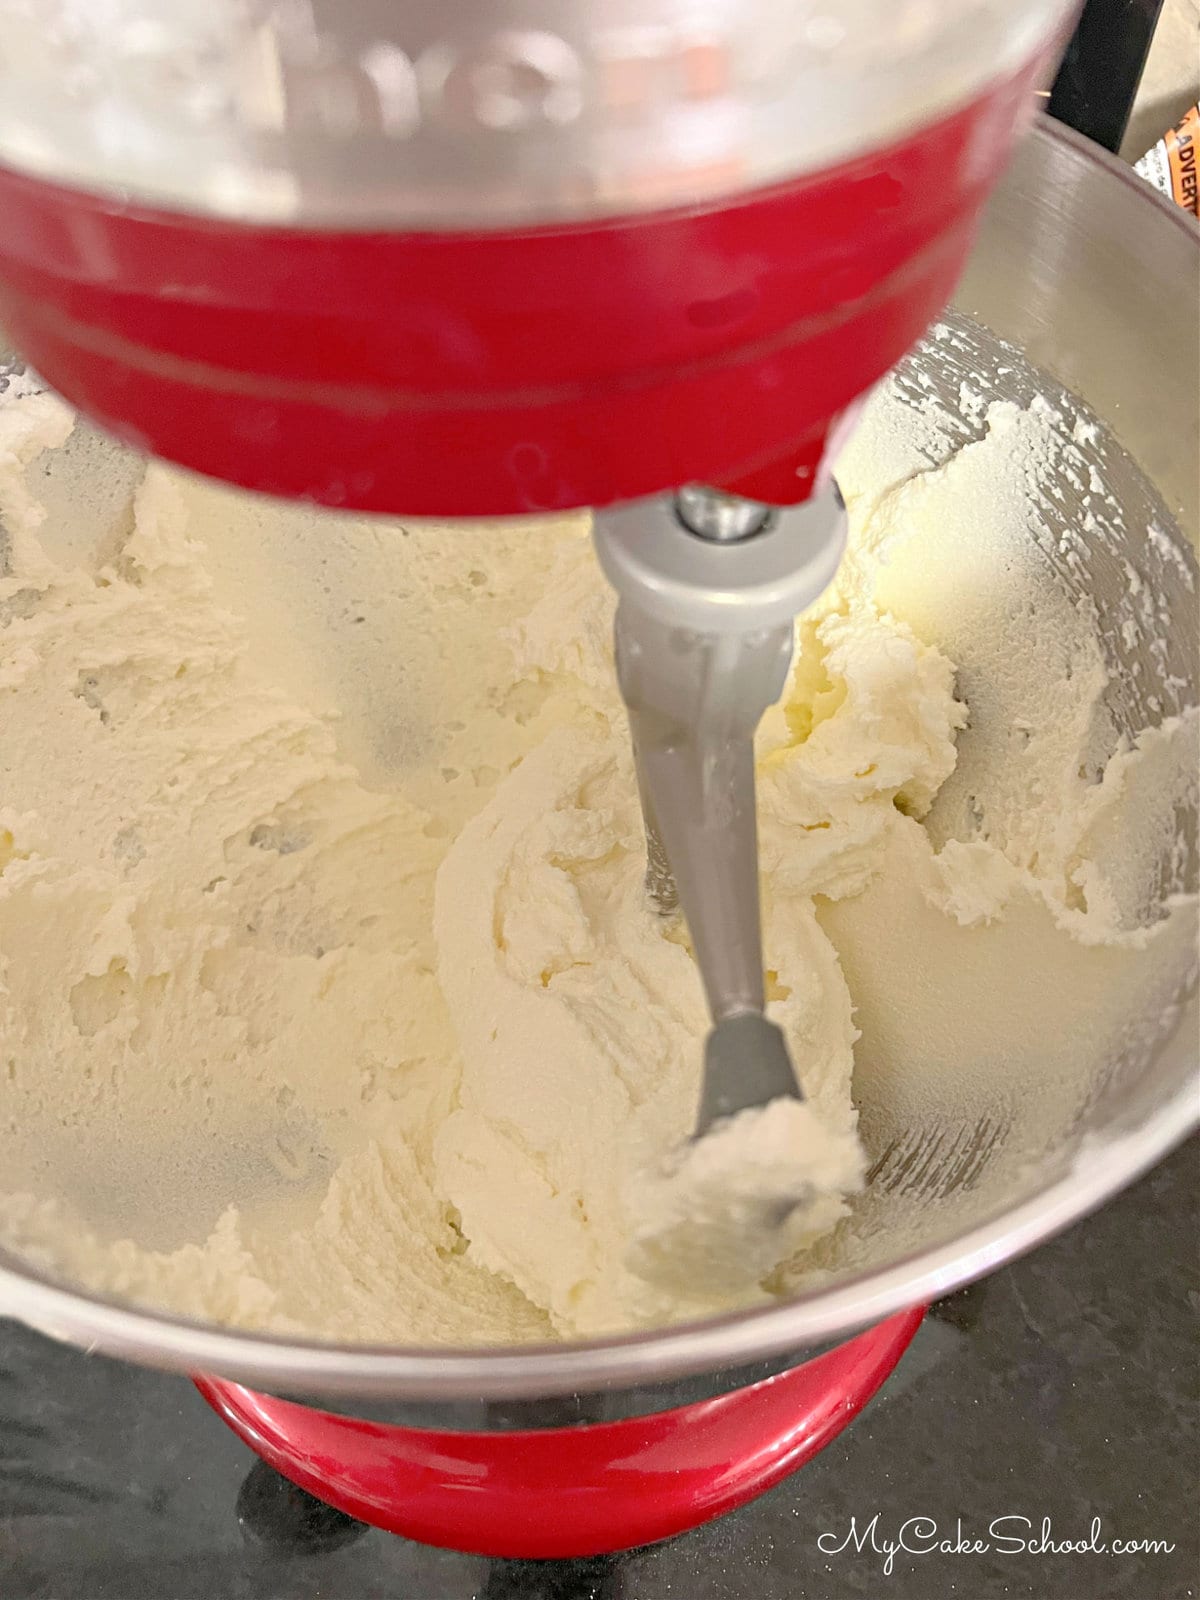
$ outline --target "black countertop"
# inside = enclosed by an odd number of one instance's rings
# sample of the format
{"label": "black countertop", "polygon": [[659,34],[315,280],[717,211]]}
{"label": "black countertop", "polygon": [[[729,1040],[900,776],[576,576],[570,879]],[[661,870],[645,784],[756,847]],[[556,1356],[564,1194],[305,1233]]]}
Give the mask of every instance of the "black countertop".
{"label": "black countertop", "polygon": [[[621,1557],[558,1563],[494,1561],[421,1547],[358,1525],[290,1490],[225,1429],[187,1382],[56,1346],[12,1323],[0,1324],[0,1600],[617,1600],[848,1600],[852,1599],[1183,1600],[1200,1592],[1200,1536],[1197,1529],[1197,1202],[1200,1195],[1200,1145],[1195,1140],[1108,1208],[1025,1260],[936,1306],[888,1385],[853,1425],[815,1460],[758,1501],[689,1535]],[[897,1553],[888,1573],[886,1548],[907,1521],[910,1545],[957,1538],[960,1517],[963,1541],[990,1542],[986,1551]],[[1014,1545],[1040,1540],[1045,1517],[1054,1542],[1094,1540],[1100,1552],[1042,1554]],[[852,1517],[862,1531],[876,1514],[875,1551],[848,1543]],[[1155,1540],[1172,1549],[1116,1554],[1115,1540]],[[1003,1524],[1009,1547],[988,1534],[993,1518],[1028,1518]]]}

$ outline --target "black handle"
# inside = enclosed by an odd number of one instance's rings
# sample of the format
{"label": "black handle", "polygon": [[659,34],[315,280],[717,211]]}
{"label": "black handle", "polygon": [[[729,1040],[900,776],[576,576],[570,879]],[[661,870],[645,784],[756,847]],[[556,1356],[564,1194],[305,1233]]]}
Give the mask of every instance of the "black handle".
{"label": "black handle", "polygon": [[1115,153],[1123,138],[1162,5],[1163,0],[1087,0],[1051,91],[1047,109],[1051,115]]}

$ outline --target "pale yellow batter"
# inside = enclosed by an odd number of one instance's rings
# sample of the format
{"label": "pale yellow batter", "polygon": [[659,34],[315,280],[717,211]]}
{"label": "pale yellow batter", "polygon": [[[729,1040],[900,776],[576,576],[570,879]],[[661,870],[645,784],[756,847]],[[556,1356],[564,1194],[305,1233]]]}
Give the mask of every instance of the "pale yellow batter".
{"label": "pale yellow batter", "polygon": [[[478,1342],[584,1335],[704,1313],[729,1302],[718,1280],[695,1272],[670,1289],[637,1269],[638,1174],[655,1165],[691,1128],[707,1017],[684,934],[646,907],[640,822],[609,648],[611,605],[582,521],[473,529],[326,520],[150,467],[128,523],[41,523],[34,462],[68,437],[70,416],[47,395],[0,403],[0,511],[12,536],[0,588],[0,1237],[71,1280],[203,1318],[338,1339]],[[1111,759],[1099,786],[1079,776],[1105,675],[1085,616],[1038,588],[1036,623],[1057,680],[1008,665],[1001,616],[1032,592],[1018,553],[1022,506],[1003,502],[1016,449],[1036,449],[1044,418],[998,407],[988,436],[936,473],[888,472],[890,433],[867,430],[842,470],[854,522],[853,554],[840,584],[802,624],[793,683],[762,729],[760,795],[767,956],[773,1017],[786,1029],[814,1116],[851,1156],[828,1169],[784,1285],[806,1271],[804,1247],[836,1226],[861,1178],[850,1086],[856,1037],[867,1026],[940,1070],[986,1071],[1004,1031],[1006,1071],[1035,1061],[1052,1018],[1021,1010],[1022,973],[1033,964],[1072,996],[1082,1055],[1140,998],[1173,992],[1191,959],[1182,908],[1153,903],[1154,866],[1193,768],[1194,723],[1177,720]],[[956,739],[967,722],[991,789],[957,782]],[[956,686],[954,641],[969,634],[991,677]],[[1129,851],[1129,808],[1137,807],[1141,866]],[[914,985],[914,926],[929,956]]]}

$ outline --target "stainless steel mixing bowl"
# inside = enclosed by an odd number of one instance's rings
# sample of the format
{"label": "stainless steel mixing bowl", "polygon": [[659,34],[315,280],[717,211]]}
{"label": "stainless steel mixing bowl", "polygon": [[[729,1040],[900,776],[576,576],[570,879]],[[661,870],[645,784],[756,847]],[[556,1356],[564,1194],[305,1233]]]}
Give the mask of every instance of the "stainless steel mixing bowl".
{"label": "stainless steel mixing bowl", "polygon": [[[0,1256],[0,1309],[55,1337],[149,1364],[222,1376],[364,1412],[386,1400],[395,1419],[450,1421],[458,1401],[487,1407],[486,1426],[533,1420],[535,1402],[549,1421],[569,1421],[571,1405],[546,1398],[606,1390],[630,1412],[661,1407],[684,1395],[730,1387],[800,1359],[897,1310],[944,1294],[1022,1252],[1091,1210],[1166,1153],[1197,1122],[1197,1017],[1194,993],[1110,1060],[1097,1061],[1091,1083],[1057,1118],[1006,1124],[994,1106],[945,1104],[914,1124],[898,1119],[885,1083],[861,1062],[855,1084],[876,1172],[864,1204],[874,1219],[873,1244],[856,1269],[786,1302],[698,1324],[594,1343],[470,1350],[338,1347],[225,1331],[80,1293],[9,1254]],[[1112,481],[1125,507],[1126,538],[1137,543],[1152,520],[1171,519],[1194,546],[1198,530],[1196,451],[1200,420],[1194,343],[1180,336],[1176,310],[1194,304],[1199,258],[1196,228],[1121,165],[1048,122],[1024,143],[989,210],[945,337],[905,371],[956,395],[961,366],[986,395],[1028,399],[1033,388],[1070,390],[1100,421]],[[1140,675],[1114,673],[1113,721],[1129,733],[1156,719],[1147,706],[1157,687],[1164,708],[1196,697],[1196,596],[1185,572],[1158,573],[1172,613],[1167,666],[1146,656]],[[1098,553],[1073,580],[1093,592],[1106,645],[1118,666],[1123,648],[1113,621],[1122,583],[1120,564]]]}

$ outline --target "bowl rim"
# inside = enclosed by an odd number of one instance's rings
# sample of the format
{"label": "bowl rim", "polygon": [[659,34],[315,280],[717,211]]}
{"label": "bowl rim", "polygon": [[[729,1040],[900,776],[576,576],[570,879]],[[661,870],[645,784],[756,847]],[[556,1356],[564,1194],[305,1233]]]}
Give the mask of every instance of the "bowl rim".
{"label": "bowl rim", "polygon": [[[404,1347],[326,1344],[220,1327],[64,1287],[29,1271],[7,1252],[0,1252],[0,1312],[25,1322],[49,1337],[148,1366],[194,1374],[214,1375],[296,1397],[446,1400],[526,1399],[635,1386],[748,1364],[792,1350],[810,1356],[893,1314],[943,1297],[1019,1256],[1094,1210],[1180,1144],[1200,1123],[1200,1081],[1190,1072],[1167,1101],[1139,1126],[1105,1141],[1083,1141],[1072,1169],[1025,1200],[937,1244],[776,1304],[736,1311],[702,1321],[598,1340],[503,1347]],[[1180,1026],[1195,1018],[1194,1002],[1181,1014]]]}

